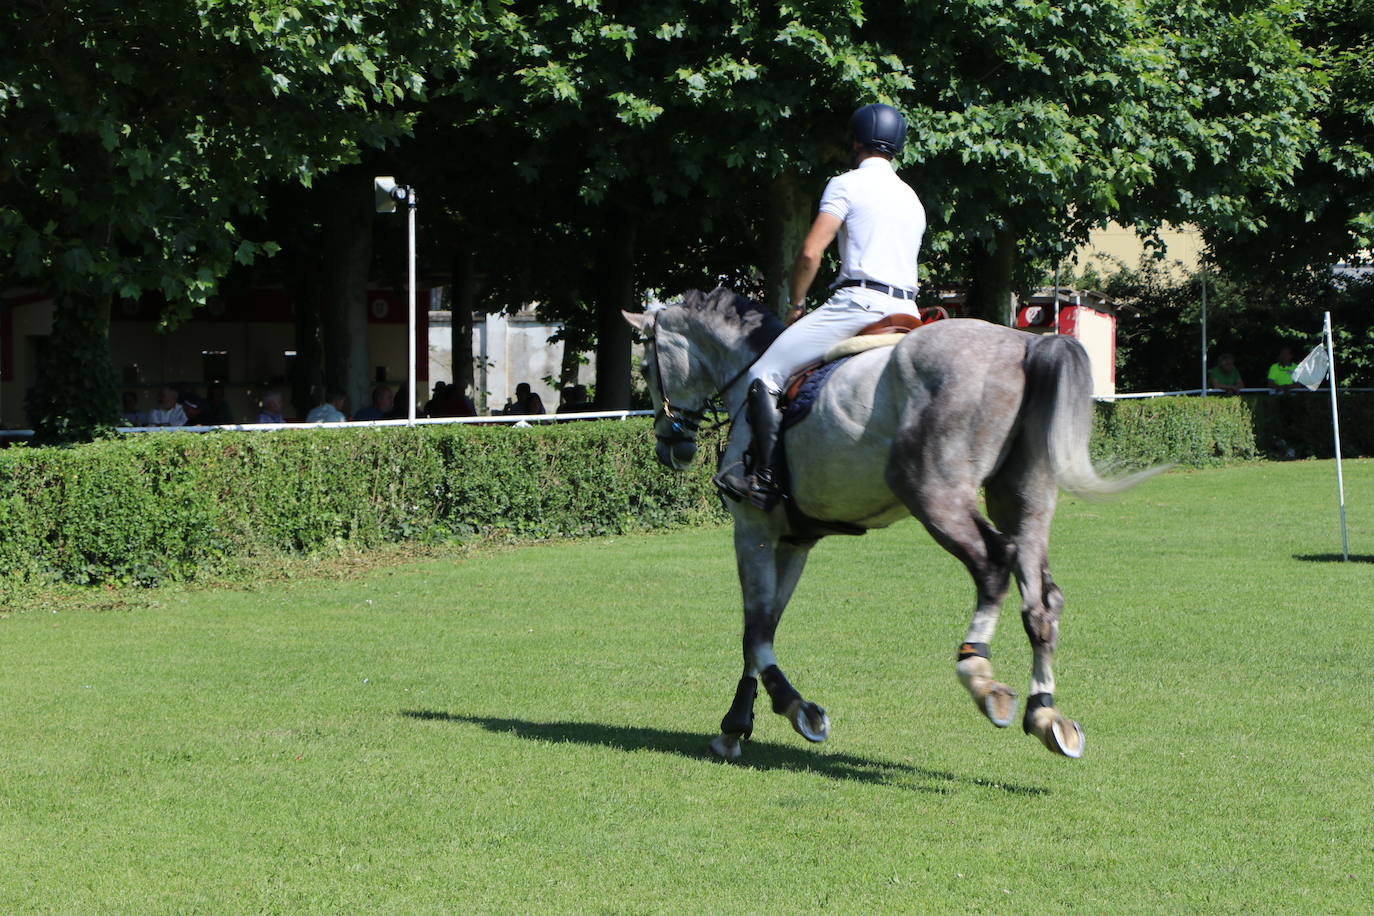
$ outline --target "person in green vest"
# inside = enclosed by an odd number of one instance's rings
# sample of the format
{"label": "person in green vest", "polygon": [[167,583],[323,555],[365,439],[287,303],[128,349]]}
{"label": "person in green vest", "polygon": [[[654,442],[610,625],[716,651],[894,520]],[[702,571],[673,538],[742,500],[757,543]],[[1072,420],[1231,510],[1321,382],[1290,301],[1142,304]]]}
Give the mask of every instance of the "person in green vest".
{"label": "person in green vest", "polygon": [[1268,372],[1268,379],[1272,392],[1280,393],[1296,389],[1300,386],[1293,380],[1292,373],[1296,370],[1297,366],[1289,346],[1285,345],[1279,348],[1277,361],[1270,366]]}
{"label": "person in green vest", "polygon": [[1230,394],[1239,394],[1244,385],[1239,369],[1236,367],[1233,354],[1229,353],[1223,353],[1219,356],[1217,365],[1209,370],[1209,382],[1211,387]]}

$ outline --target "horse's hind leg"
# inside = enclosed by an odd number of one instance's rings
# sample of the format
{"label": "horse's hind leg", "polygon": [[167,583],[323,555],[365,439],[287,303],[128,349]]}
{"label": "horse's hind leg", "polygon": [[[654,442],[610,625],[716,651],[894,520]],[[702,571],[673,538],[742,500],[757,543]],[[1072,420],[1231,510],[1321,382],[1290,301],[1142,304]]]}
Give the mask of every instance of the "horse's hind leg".
{"label": "horse's hind leg", "polygon": [[1005,727],[1013,721],[1016,709],[1016,694],[1010,687],[994,679],[989,647],[998,623],[1001,606],[1008,592],[1015,545],[978,513],[972,484],[943,478],[938,472],[924,471],[890,474],[889,481],[937,542],[965,565],[974,581],[977,594],[975,612],[957,653],[956,674],[982,713],[997,727]]}
{"label": "horse's hind leg", "polygon": [[1032,464],[1024,472],[988,482],[987,493],[988,513],[1016,542],[1015,574],[1022,598],[1021,617],[1034,654],[1030,691],[1023,719],[1023,730],[1037,737],[1048,749],[1072,758],[1081,757],[1084,746],[1084,735],[1078,723],[1061,715],[1055,707],[1053,662],[1059,634],[1059,620],[1064,602],[1062,592],[1051,577],[1048,562],[1048,536],[1057,496],[1057,486],[1047,473],[1037,473]]}
{"label": "horse's hind leg", "polygon": [[711,742],[711,749],[722,758],[735,759],[741,755],[740,742],[751,737],[754,721],[753,707],[760,678],[770,697],[774,711],[787,717],[799,734],[811,741],[824,741],[829,735],[829,720],[822,708],[805,700],[789,683],[779,667],[773,649],[774,637],[783,611],[794,590],[803,570],[810,546],[779,543],[770,536],[746,525],[738,525],[736,531],[736,547],[745,611],[743,643],[744,669],[731,705],[721,723],[721,734]]}

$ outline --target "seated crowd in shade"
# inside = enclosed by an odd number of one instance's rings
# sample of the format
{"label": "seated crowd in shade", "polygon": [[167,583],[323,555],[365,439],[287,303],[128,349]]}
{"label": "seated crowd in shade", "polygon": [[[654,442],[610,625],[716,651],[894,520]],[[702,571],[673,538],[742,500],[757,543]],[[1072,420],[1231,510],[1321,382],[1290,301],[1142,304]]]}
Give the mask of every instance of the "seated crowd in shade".
{"label": "seated crowd in shade", "polygon": [[146,409],[141,408],[138,392],[130,390],[123,391],[121,403],[121,418],[132,426],[162,426],[167,427],[193,425],[225,425],[237,422],[222,385],[212,383],[203,397],[184,386],[165,385],[158,389],[153,407]]}
{"label": "seated crowd in shade", "polygon": [[[152,406],[146,408],[141,404],[139,391],[125,389],[121,396],[121,419],[131,427],[217,426],[244,423],[274,424],[299,421],[287,415],[285,394],[278,388],[269,388],[260,394],[251,416],[237,416],[227,400],[223,384],[211,384],[203,397],[186,385],[164,385],[157,389]],[[318,423],[407,419],[406,387],[379,383],[371,390],[369,403],[349,416],[347,393],[334,388],[307,412],[303,422]],[[473,400],[460,387],[441,381],[435,384],[432,395],[416,415],[420,417],[444,418],[477,416]]]}

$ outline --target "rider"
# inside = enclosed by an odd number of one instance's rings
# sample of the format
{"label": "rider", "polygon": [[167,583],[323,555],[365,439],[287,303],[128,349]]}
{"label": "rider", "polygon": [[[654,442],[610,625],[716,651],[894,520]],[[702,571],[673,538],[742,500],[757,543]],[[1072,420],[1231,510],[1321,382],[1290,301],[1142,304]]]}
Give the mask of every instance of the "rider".
{"label": "rider", "polygon": [[[854,169],[830,180],[822,195],[818,213],[802,245],[791,274],[788,326],[750,369],[746,416],[752,438],[736,425],[714,482],[729,496],[747,499],[761,509],[770,510],[782,496],[773,476],[780,419],[776,404],[787,378],[799,368],[822,357],[834,343],[851,336],[869,324],[895,312],[916,315],[917,259],[926,224],[924,209],[914,190],[897,176],[891,162],[902,150],[907,122],[895,108],[884,104],[870,104],[856,110],[849,121]],[[807,314],[804,304],[825,250],[839,234],[841,266],[826,304]],[[744,452],[748,444],[753,466],[745,475]]]}

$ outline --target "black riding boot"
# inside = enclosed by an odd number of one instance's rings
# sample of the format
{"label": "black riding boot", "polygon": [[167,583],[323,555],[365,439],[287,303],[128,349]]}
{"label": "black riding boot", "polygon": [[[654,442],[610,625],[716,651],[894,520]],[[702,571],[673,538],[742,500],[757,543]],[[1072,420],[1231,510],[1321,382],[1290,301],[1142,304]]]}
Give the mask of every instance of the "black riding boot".
{"label": "black riding boot", "polygon": [[766,511],[772,509],[780,499],[781,492],[774,480],[774,470],[780,421],[780,414],[776,407],[776,395],[760,380],[754,380],[747,394],[746,408],[751,437],[747,474],[742,473],[743,468],[738,464],[720,470],[712,480],[726,496],[738,501],[746,498],[755,506]]}
{"label": "black riding boot", "polygon": [[777,395],[766,387],[762,380],[754,380],[748,392],[748,413],[752,437],[753,466],[749,482],[748,498],[753,505],[765,511],[771,510],[781,499],[782,493],[774,479],[781,415],[777,408]]}

